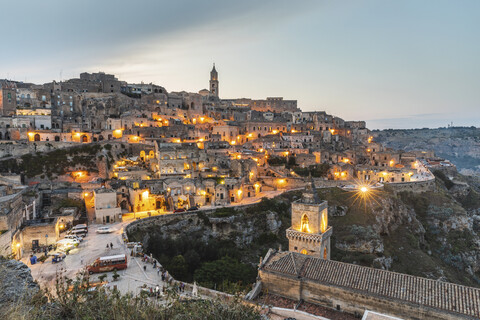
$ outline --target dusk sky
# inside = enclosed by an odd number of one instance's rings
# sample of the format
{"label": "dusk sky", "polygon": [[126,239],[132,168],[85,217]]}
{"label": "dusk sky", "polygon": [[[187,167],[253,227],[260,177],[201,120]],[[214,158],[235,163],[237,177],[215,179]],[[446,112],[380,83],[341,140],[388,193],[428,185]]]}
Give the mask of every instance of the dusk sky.
{"label": "dusk sky", "polygon": [[276,95],[298,100],[298,106],[305,111],[323,110],[348,120],[366,120],[368,128],[407,128],[444,126],[453,121],[454,125],[480,126],[480,1],[417,1],[358,1],[262,1],[246,0],[238,1],[216,0],[209,1],[187,0],[164,1],[86,0],[79,1],[58,0],[2,1],[0,20],[3,41],[0,52],[0,78],[39,83],[76,77],[83,71],[113,73],[121,80],[132,82],[152,82],[163,86],[169,91],[196,91],[208,87],[209,73],[214,61],[219,73],[221,98],[249,97],[258,99]]}

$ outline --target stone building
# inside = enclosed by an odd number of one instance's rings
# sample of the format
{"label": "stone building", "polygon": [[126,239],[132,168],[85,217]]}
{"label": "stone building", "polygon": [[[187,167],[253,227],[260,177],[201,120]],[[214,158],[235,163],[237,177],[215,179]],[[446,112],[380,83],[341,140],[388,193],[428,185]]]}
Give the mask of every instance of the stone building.
{"label": "stone building", "polygon": [[480,319],[480,289],[378,269],[303,255],[295,252],[277,252],[271,249],[260,265],[258,275],[260,279],[256,286],[269,294],[277,295],[298,301],[304,301],[361,316],[366,310],[372,310],[406,319]]}
{"label": "stone building", "polygon": [[0,84],[0,114],[4,116],[10,116],[15,115],[16,111],[17,102],[16,95],[16,90],[14,86],[7,83],[4,83]]}
{"label": "stone building", "polygon": [[94,196],[94,200],[95,216],[97,223],[109,223],[119,221],[121,213],[121,208],[117,206],[117,195],[115,191],[110,189],[98,189],[93,192]]}
{"label": "stone building", "polygon": [[196,175],[204,165],[206,158],[206,152],[198,147],[195,143],[182,143],[184,144],[169,143],[163,144],[155,141],[155,152],[157,164],[156,171],[159,176],[188,175],[192,178]]}
{"label": "stone building", "polygon": [[317,257],[321,257],[324,259],[330,259],[330,237],[332,233],[332,227],[328,226],[328,202],[319,200],[315,189],[313,188],[303,194],[303,198],[292,203],[292,226],[285,232],[289,241],[289,251],[296,252]]}

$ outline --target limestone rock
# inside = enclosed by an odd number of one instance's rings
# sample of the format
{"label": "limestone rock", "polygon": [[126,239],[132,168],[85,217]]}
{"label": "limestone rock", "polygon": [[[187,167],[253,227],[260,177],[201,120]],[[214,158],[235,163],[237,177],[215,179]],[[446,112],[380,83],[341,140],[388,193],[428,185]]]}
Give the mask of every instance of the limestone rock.
{"label": "limestone rock", "polygon": [[390,257],[380,257],[373,260],[373,267],[385,270],[389,270],[391,268],[393,261],[394,260]]}
{"label": "limestone rock", "polygon": [[18,301],[22,299],[27,299],[36,294],[39,290],[38,284],[34,281],[29,267],[23,263],[15,260],[10,260],[0,259],[0,308],[2,308]]}
{"label": "limestone rock", "polygon": [[348,208],[347,206],[330,205],[328,209],[329,216],[345,216],[347,212]]}
{"label": "limestone rock", "polygon": [[349,252],[370,253],[378,253],[380,254],[384,252],[384,246],[383,242],[379,239],[373,239],[371,240],[359,240],[354,243],[338,242],[335,244],[336,248],[345,251]]}

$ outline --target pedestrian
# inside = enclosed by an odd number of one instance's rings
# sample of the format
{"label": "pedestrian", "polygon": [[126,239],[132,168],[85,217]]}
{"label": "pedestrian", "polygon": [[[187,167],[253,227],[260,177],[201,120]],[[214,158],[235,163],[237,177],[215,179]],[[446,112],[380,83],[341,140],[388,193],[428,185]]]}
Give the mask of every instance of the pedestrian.
{"label": "pedestrian", "polygon": [[153,262],[153,267],[155,270],[157,262],[155,259]]}
{"label": "pedestrian", "polygon": [[143,267],[144,271],[146,271],[146,267],[147,268],[145,264]]}
{"label": "pedestrian", "polygon": [[160,268],[161,267],[157,266],[157,277],[160,273]]}
{"label": "pedestrian", "polygon": [[107,242],[106,248],[109,249],[110,248],[108,243]]}
{"label": "pedestrian", "polygon": [[110,243],[110,248],[113,249],[113,243]]}

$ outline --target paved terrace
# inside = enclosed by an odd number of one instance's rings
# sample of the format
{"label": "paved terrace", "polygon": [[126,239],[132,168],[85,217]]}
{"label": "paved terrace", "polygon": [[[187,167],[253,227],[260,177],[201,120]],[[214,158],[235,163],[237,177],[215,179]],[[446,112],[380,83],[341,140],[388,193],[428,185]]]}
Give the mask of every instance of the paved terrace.
{"label": "paved terrace", "polygon": [[283,252],[272,255],[262,268],[266,272],[273,272],[301,278],[333,286],[352,290],[368,296],[374,296],[384,299],[391,299],[423,307],[431,308],[469,317],[480,318],[480,289],[403,274],[330,260],[325,260],[291,252]]}

